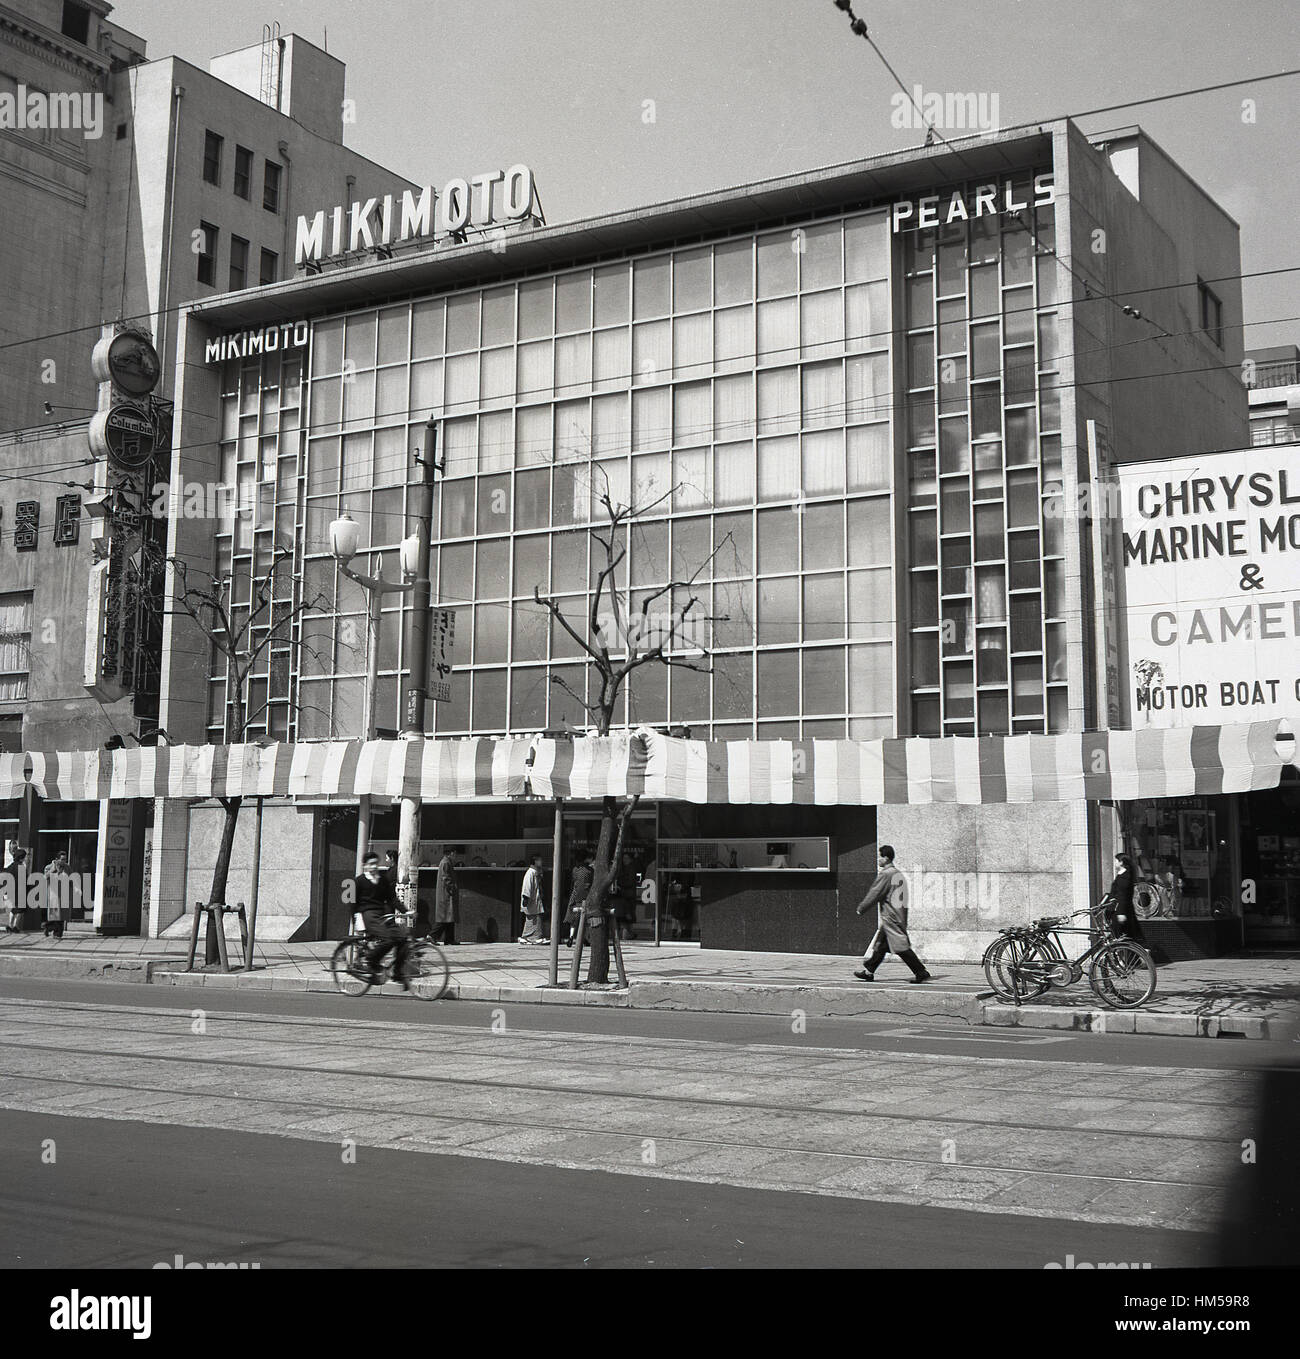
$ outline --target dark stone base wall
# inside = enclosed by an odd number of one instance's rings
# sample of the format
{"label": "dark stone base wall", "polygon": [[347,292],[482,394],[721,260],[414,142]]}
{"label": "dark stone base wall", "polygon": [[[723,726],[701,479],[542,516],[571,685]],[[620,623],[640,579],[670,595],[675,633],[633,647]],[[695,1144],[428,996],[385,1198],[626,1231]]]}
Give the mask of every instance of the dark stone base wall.
{"label": "dark stone base wall", "polygon": [[1143,939],[1157,964],[1223,956],[1239,948],[1241,943],[1241,927],[1239,919],[1234,917],[1225,919],[1149,920],[1140,923]]}

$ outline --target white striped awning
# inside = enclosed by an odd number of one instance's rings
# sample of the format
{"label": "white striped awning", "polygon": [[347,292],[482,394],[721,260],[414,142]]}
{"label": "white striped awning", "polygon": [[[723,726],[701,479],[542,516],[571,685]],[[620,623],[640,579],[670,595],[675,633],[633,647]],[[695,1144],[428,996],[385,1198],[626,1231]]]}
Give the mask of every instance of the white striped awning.
{"label": "white striped awning", "polygon": [[47,799],[88,800],[115,798],[270,796],[418,797],[429,802],[516,796],[525,792],[531,741],[473,739],[461,741],[354,741],[259,745],[161,746],[110,751],[36,752],[0,756],[0,798],[19,797],[28,783]]}
{"label": "white striped awning", "polygon": [[874,741],[698,741],[667,737],[646,729],[607,737],[394,741],[184,746],[86,751],[0,754],[0,799],[18,798],[29,785],[47,799],[257,796],[418,797],[426,802],[531,796],[582,799],[630,795],[698,803],[860,805],[944,803],[964,804],[1133,799],[1229,793],[1277,787],[1283,766],[1274,746],[1276,721],[1222,726],[998,737],[905,738]]}
{"label": "white striped awning", "polygon": [[825,740],[708,742],[671,738],[648,731],[604,739],[536,740],[531,790],[544,797],[640,796],[700,803],[861,805],[945,803],[969,805],[1047,801],[1116,800],[1230,793],[1277,787],[1283,766],[1274,746],[1277,722],[1161,730],[1094,732],[998,737],[907,738],[872,741]]}

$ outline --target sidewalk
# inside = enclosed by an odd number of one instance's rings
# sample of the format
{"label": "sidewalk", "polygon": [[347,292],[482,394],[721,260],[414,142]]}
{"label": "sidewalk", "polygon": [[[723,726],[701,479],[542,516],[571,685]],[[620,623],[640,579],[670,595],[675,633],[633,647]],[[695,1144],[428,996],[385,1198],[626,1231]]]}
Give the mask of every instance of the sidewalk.
{"label": "sidewalk", "polygon": [[[451,998],[506,1003],[540,1003],[785,1016],[850,1016],[872,1021],[922,1020],[957,1026],[986,1025],[1211,1037],[1294,1038],[1300,1031],[1300,957],[1227,957],[1161,966],[1156,996],[1141,1011],[1127,1012],[1102,1008],[1084,982],[1017,1008],[995,1002],[979,964],[931,964],[933,983],[910,986],[906,968],[891,957],[882,966],[878,980],[868,985],[852,978],[857,959],[836,956],[703,950],[693,944],[632,942],[623,944],[630,986],[567,991],[571,951],[560,948],[560,988],[548,987],[549,948],[499,944],[466,944],[446,949],[452,970]],[[189,987],[287,991],[333,991],[327,965],[335,943],[259,943],[253,972],[183,971],[188,939],[101,938],[86,924],[71,924],[62,942],[37,934],[0,934],[0,976],[115,980]]]}

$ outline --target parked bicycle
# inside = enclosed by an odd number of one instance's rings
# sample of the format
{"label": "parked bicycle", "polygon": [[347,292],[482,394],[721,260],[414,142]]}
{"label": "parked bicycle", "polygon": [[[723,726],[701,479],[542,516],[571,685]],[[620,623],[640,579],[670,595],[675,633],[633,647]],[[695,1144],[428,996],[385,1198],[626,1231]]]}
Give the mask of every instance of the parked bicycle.
{"label": "parked bicycle", "polygon": [[[1115,935],[1110,919],[1111,899],[1105,898],[1097,906],[1062,917],[1042,917],[1026,927],[1005,928],[984,954],[983,964],[988,983],[998,997],[1017,1005],[1040,996],[1052,987],[1064,987],[1079,982],[1086,969],[1091,989],[1101,1002],[1114,1009],[1133,1009],[1142,1006],[1155,994],[1157,975],[1155,963],[1145,947],[1133,940]],[[1062,934],[1088,935],[1091,942],[1086,952],[1072,960],[1059,939]],[[1067,922],[1081,916],[1089,916],[1088,927],[1072,927]]]}
{"label": "parked bicycle", "polygon": [[411,995],[423,1001],[437,1000],[447,993],[450,979],[450,968],[443,950],[430,939],[401,938],[377,970],[371,968],[367,953],[373,942],[364,934],[352,934],[339,944],[331,957],[330,968],[335,987],[342,993],[356,997],[362,996],[374,986],[393,980],[403,983]]}

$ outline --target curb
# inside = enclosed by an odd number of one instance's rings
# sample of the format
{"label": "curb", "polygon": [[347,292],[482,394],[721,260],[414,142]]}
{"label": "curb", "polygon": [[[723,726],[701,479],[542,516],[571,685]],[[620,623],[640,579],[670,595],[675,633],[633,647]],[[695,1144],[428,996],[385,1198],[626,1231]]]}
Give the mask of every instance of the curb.
{"label": "curb", "polygon": [[[1185,1037],[1283,1040],[1300,1038],[1300,1021],[1283,1015],[1202,1014],[1144,1010],[1127,1011],[1057,1006],[1014,1006],[980,999],[976,991],[803,984],[700,982],[688,980],[632,981],[627,988],[573,991],[561,987],[482,984],[453,978],[445,999],[497,1004],[526,1004],[788,1017],[794,1015],[895,1020],[923,1020],[940,1026],[1021,1028],[1103,1034],[1128,1033]],[[262,970],[252,973],[184,972],[175,959],[124,958],[119,960],[48,954],[19,956],[0,954],[0,977],[22,976],[61,980],[98,980],[188,988],[283,993],[334,993],[335,989],[325,967],[279,975]]]}
{"label": "curb", "polygon": [[1297,1021],[1277,1015],[1263,1016],[1224,1014],[1211,1015],[1141,1010],[1133,1011],[1088,1009],[1054,1006],[1040,1008],[989,1003],[984,1006],[983,1023],[988,1026],[1058,1030],[1105,1034],[1130,1033],[1167,1036],[1269,1040],[1294,1039],[1300,1031]]}

